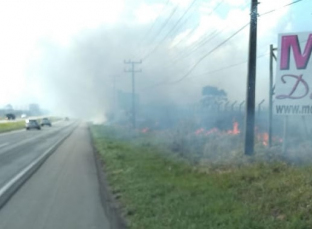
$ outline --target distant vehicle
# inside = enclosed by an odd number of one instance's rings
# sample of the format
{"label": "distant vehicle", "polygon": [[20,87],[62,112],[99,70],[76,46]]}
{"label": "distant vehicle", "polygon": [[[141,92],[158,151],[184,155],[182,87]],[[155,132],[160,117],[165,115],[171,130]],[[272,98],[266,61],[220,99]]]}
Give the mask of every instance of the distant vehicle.
{"label": "distant vehicle", "polygon": [[6,118],[9,120],[15,120],[16,116],[15,115],[10,113],[11,114],[6,114]]}
{"label": "distant vehicle", "polygon": [[37,120],[33,119],[29,119],[25,121],[25,124],[26,130],[35,129],[36,129],[40,130],[41,128]]}
{"label": "distant vehicle", "polygon": [[41,122],[41,126],[45,126],[46,125],[51,127],[52,126],[51,121],[47,118],[43,118]]}
{"label": "distant vehicle", "polygon": [[28,116],[25,114],[21,114],[21,118],[26,118]]}

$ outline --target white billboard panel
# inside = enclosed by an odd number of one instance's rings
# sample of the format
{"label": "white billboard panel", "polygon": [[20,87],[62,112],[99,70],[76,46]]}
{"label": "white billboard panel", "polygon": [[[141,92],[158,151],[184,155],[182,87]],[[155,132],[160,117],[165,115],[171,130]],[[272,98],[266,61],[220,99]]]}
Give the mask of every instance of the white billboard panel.
{"label": "white billboard panel", "polygon": [[277,67],[275,87],[273,98],[274,103],[273,104],[274,113],[280,115],[312,115],[312,62],[311,58],[312,50],[312,32],[303,32],[305,33],[282,34],[279,35],[278,50]]}

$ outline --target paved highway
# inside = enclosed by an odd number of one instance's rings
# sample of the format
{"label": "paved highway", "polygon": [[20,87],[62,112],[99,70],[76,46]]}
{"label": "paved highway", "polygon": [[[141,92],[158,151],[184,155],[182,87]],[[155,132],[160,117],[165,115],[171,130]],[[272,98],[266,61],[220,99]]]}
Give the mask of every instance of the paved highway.
{"label": "paved highway", "polygon": [[28,166],[64,137],[69,136],[31,177],[18,190],[0,210],[0,229],[53,229],[57,228],[76,229],[110,229],[109,222],[102,207],[99,192],[99,187],[89,134],[85,124],[80,124],[76,129],[77,123],[62,121],[55,124],[51,127],[43,127],[41,131],[35,130],[28,131],[24,130],[7,133],[0,135],[0,196],[3,188]]}
{"label": "paved highway", "polygon": [[32,130],[26,131],[25,129],[17,131],[0,134],[0,187],[2,186],[16,175],[20,171],[38,157],[56,142],[68,134],[74,124],[71,122],[57,122],[51,127],[44,127],[40,130]]}

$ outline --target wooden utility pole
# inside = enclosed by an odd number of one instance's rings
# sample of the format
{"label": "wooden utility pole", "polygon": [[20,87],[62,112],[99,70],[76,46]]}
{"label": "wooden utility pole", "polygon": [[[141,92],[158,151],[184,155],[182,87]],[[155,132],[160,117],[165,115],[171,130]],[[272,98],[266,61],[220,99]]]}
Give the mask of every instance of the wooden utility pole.
{"label": "wooden utility pole", "polygon": [[124,64],[129,64],[131,65],[131,69],[128,69],[124,71],[127,72],[131,72],[132,74],[132,125],[135,130],[136,127],[136,118],[135,95],[135,73],[142,72],[141,70],[135,70],[135,64],[140,64],[143,62],[141,61],[137,61],[137,62],[129,60],[128,61],[124,61]]}
{"label": "wooden utility pole", "polygon": [[117,93],[116,82],[116,78],[120,77],[116,75],[115,75],[112,76],[113,82],[113,111],[114,115],[116,115],[117,107]]}
{"label": "wooden utility pole", "polygon": [[256,58],[257,44],[257,19],[258,15],[257,11],[258,5],[258,0],[251,0],[251,9],[250,34],[249,43],[248,66],[247,90],[246,101],[246,106],[245,129],[245,136],[244,153],[247,155],[252,155],[254,152],[254,137],[255,115],[255,95],[256,73]]}

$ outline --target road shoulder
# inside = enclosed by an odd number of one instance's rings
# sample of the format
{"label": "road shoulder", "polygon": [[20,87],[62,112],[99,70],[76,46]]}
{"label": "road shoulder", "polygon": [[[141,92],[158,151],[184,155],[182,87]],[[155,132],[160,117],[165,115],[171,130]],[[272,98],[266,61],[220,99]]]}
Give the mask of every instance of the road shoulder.
{"label": "road shoulder", "polygon": [[61,145],[29,180],[20,188],[6,205],[0,210],[0,229],[20,229],[24,228],[41,229],[43,228],[48,229],[60,228],[73,229],[83,229],[87,228],[94,229],[111,229],[109,220],[104,211],[99,194],[99,186],[96,168],[93,155],[93,151],[87,126],[85,124],[78,127],[70,137]]}

